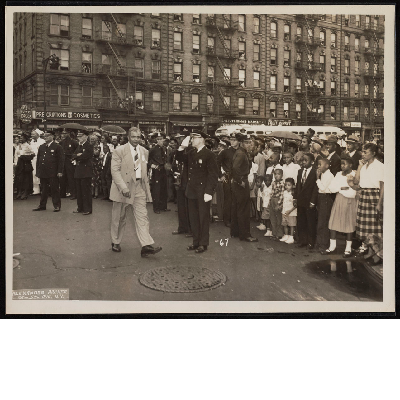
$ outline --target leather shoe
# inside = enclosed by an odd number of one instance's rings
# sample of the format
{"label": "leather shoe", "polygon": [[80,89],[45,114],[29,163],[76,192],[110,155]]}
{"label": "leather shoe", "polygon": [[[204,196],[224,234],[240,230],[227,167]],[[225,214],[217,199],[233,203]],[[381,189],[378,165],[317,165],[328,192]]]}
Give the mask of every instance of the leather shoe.
{"label": "leather shoe", "polygon": [[308,246],[307,244],[307,249],[308,251],[312,251],[314,249],[314,245],[309,244]]}
{"label": "leather shoe", "polygon": [[112,251],[117,252],[121,252],[121,249],[120,244],[116,244],[112,243]]}
{"label": "leather shoe", "polygon": [[227,227],[231,227],[231,224],[229,223],[225,223],[226,228]]}
{"label": "leather shoe", "polygon": [[72,200],[76,200],[76,197],[71,197],[68,199]]}
{"label": "leather shoe", "polygon": [[171,211],[171,209],[163,209],[165,210],[161,210],[164,211]]}
{"label": "leather shoe", "polygon": [[154,210],[154,213],[158,214],[162,213],[158,210]]}
{"label": "leather shoe", "polygon": [[39,211],[46,210],[46,208],[40,207],[41,206],[38,207],[33,209],[32,211]]}
{"label": "leather shoe", "polygon": [[148,246],[143,246],[141,250],[141,255],[142,257],[146,257],[151,254],[155,254],[162,250],[162,247],[154,247],[150,245],[146,245]]}
{"label": "leather shoe", "polygon": [[54,212],[59,212],[60,210],[60,208],[59,207],[55,207],[53,211]]}
{"label": "leather shoe", "polygon": [[73,213],[82,213],[82,211],[76,210],[74,210]]}
{"label": "leather shoe", "polygon": [[249,242],[258,242],[258,239],[250,236],[250,237],[243,239],[244,241]]}
{"label": "leather shoe", "polygon": [[178,231],[174,231],[173,230],[172,235],[177,235],[185,233],[185,232],[177,230]]}
{"label": "leather shoe", "polygon": [[197,253],[202,253],[207,250],[207,246],[201,246],[201,245],[194,251]]}
{"label": "leather shoe", "polygon": [[88,215],[92,214],[92,212],[83,212],[82,215]]}
{"label": "leather shoe", "polygon": [[192,251],[190,250],[195,250],[200,246],[196,245],[193,245],[193,244],[189,246],[188,245],[187,250]]}
{"label": "leather shoe", "polygon": [[193,234],[191,233],[186,233],[185,236],[187,238],[193,237]]}

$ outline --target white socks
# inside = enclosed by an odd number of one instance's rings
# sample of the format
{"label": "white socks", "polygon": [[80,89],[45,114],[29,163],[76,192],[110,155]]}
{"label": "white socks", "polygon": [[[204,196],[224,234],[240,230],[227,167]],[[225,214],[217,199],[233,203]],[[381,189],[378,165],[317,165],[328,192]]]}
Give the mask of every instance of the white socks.
{"label": "white socks", "polygon": [[346,239],[346,245],[345,252],[351,252],[351,249],[352,241],[347,241]]}
{"label": "white socks", "polygon": [[330,239],[330,242],[329,251],[334,251],[336,248],[336,239]]}

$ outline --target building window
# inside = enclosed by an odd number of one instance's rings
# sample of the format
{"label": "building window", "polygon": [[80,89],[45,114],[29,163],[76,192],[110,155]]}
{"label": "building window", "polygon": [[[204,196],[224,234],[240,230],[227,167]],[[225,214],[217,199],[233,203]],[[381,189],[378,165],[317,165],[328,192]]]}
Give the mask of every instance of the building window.
{"label": "building window", "polygon": [[336,107],[335,105],[331,105],[331,119],[334,120],[336,119]]}
{"label": "building window", "polygon": [[359,51],[360,47],[360,39],[356,37],[355,40],[355,51]]}
{"label": "building window", "polygon": [[296,119],[301,119],[301,109],[302,107],[301,103],[296,103]]}
{"label": "building window", "polygon": [[229,39],[224,39],[224,44],[227,50],[230,52],[231,48],[231,40]]}
{"label": "building window", "polygon": [[182,63],[174,63],[174,81],[177,82],[182,82],[183,78],[182,73]]}
{"label": "building window", "polygon": [[124,108],[124,106],[123,102],[125,102],[126,96],[126,90],[124,89],[117,89],[118,106],[121,108]]}
{"label": "building window", "polygon": [[138,78],[143,78],[144,76],[144,59],[140,58],[135,58],[134,62],[135,70],[135,76]]}
{"label": "building window", "polygon": [[360,119],[360,108],[359,106],[355,106],[354,109],[354,117],[355,121],[359,121]]}
{"label": "building window", "polygon": [[290,67],[290,59],[291,51],[289,50],[284,50],[284,67]]}
{"label": "building window", "polygon": [[364,44],[364,46],[367,50],[370,46],[369,39],[365,39]]}
{"label": "building window", "polygon": [[313,43],[314,34],[313,29],[309,28],[308,30],[307,28],[307,39],[309,43]]}
{"label": "building window", "polygon": [[161,111],[161,92],[153,92],[152,97],[153,102],[152,100],[153,111]]}
{"label": "building window", "polygon": [[246,28],[245,25],[245,20],[246,16],[242,14],[238,15],[238,30],[241,32],[245,32]]}
{"label": "building window", "polygon": [[270,57],[270,65],[277,65],[277,49],[275,48],[271,48]]}
{"label": "building window", "polygon": [[82,86],[82,106],[92,106],[92,91],[93,93],[92,87],[88,86]]}
{"label": "building window", "polygon": [[354,89],[354,93],[355,97],[359,97],[359,83],[355,83]]}
{"label": "building window", "polygon": [[336,48],[336,35],[335,33],[331,33],[331,48]]}
{"label": "building window", "polygon": [[111,41],[112,39],[112,33],[109,28],[109,27],[111,24],[111,23],[106,21],[102,21],[102,39],[104,40]]}
{"label": "building window", "polygon": [[197,112],[199,111],[199,94],[192,94],[192,103],[191,110]]}
{"label": "building window", "polygon": [[214,80],[215,72],[215,67],[213,66],[208,66],[207,73],[208,82],[212,82]]}
{"label": "building window", "polygon": [[367,120],[369,119],[369,109],[370,108],[366,107],[364,109],[364,115]]}
{"label": "building window", "polygon": [[320,65],[322,71],[325,71],[325,59],[326,61],[325,55],[320,55],[319,59]]}
{"label": "building window", "polygon": [[290,41],[291,39],[291,29],[290,25],[286,24],[284,26],[284,40],[286,41]]}
{"label": "building window", "polygon": [[34,12],[31,17],[31,35],[32,37],[35,36],[36,22],[36,15]]}
{"label": "building window", "polygon": [[82,66],[81,68],[83,73],[92,73],[92,53],[84,52],[82,52]]}
{"label": "building window", "polygon": [[59,59],[59,64],[57,65],[53,64],[53,65],[49,63],[49,69],[54,70],[61,70],[68,71],[69,69],[69,50],[50,49],[50,53],[56,55]]}
{"label": "building window", "polygon": [[230,82],[231,78],[231,68],[225,67],[224,70],[224,77],[226,81]]}
{"label": "building window", "polygon": [[102,95],[101,102],[102,106],[108,108],[110,107],[111,99],[111,88],[107,87],[102,87]]}
{"label": "building window", "polygon": [[331,95],[336,96],[336,81],[331,81]]}
{"label": "building window", "polygon": [[193,17],[192,22],[195,24],[200,24],[200,14],[193,14],[192,17]]}
{"label": "building window", "polygon": [[258,44],[254,44],[253,47],[253,57],[254,61],[259,61],[260,59],[260,45]]}
{"label": "building window", "polygon": [[231,102],[231,97],[229,96],[224,96],[224,104],[226,108],[230,108]]}
{"label": "building window", "polygon": [[174,50],[182,50],[182,32],[174,32]]}
{"label": "building window", "polygon": [[364,65],[364,73],[367,73],[368,75],[370,68],[370,64],[367,60]]}
{"label": "building window", "polygon": [[271,38],[277,38],[277,23],[275,22],[271,22]]}
{"label": "building window", "polygon": [[370,86],[369,84],[365,84],[364,87],[364,95],[368,97],[369,97],[370,93]]}
{"label": "building window", "polygon": [[193,82],[199,83],[200,81],[200,65],[198,64],[193,64],[192,70],[193,74]]}
{"label": "building window", "polygon": [[136,45],[142,46],[143,44],[143,27],[141,26],[134,26],[134,34],[133,43]]}
{"label": "building window", "polygon": [[254,17],[253,20],[253,30],[254,28],[253,32],[256,33],[260,33],[260,18],[258,17]]}
{"label": "building window", "polygon": [[51,85],[50,88],[50,105],[67,106],[69,105],[69,86],[67,85]]}
{"label": "building window", "polygon": [[296,37],[297,39],[301,39],[302,37],[302,28],[301,26],[297,26],[296,29]]}
{"label": "building window", "polygon": [[355,68],[354,70],[355,74],[360,74],[360,62],[359,60],[355,60]]}
{"label": "building window", "polygon": [[151,13],[151,16],[156,17],[160,17],[160,13]]}
{"label": "building window", "polygon": [[344,82],[343,91],[343,95],[347,97],[348,95],[349,97],[349,82]]}
{"label": "building window", "polygon": [[239,86],[244,87],[246,86],[246,70],[244,69],[239,69]]}
{"label": "building window", "polygon": [[325,106],[322,104],[320,104],[317,112],[323,116],[324,116],[325,112]]}
{"label": "building window", "polygon": [[348,59],[343,60],[345,61],[344,72],[346,74],[350,74],[350,60]]}
{"label": "building window", "polygon": [[144,108],[144,100],[143,91],[136,91],[135,94],[135,103],[136,109],[141,110],[145,109]]}
{"label": "building window", "polygon": [[155,48],[159,48],[160,46],[161,30],[159,29],[154,29],[153,27],[152,32],[152,45],[151,47]]}
{"label": "building window", "polygon": [[296,93],[301,93],[302,91],[302,79],[298,77],[296,79]]}
{"label": "building window", "polygon": [[207,108],[208,112],[213,112],[214,101],[214,97],[211,95],[207,95]]}
{"label": "building window", "polygon": [[231,26],[231,18],[230,14],[222,14],[223,20],[223,24],[224,28],[230,28]]}
{"label": "building window", "polygon": [[349,108],[348,106],[344,106],[343,109],[343,119],[348,120],[349,116]]}
{"label": "building window", "polygon": [[126,39],[126,24],[125,24],[120,23],[115,25],[115,35],[117,38]]}
{"label": "building window", "polygon": [[239,59],[243,59],[242,60],[246,59],[246,43],[241,41],[238,43],[239,51]]}
{"label": "building window", "polygon": [[277,89],[277,75],[271,75],[270,78],[270,90],[272,91],[276,91]]}
{"label": "building window", "polygon": [[241,114],[245,114],[245,97],[239,97],[238,100],[238,112]]}
{"label": "building window", "polygon": [[270,104],[270,117],[272,118],[276,118],[276,109],[277,105],[275,101],[271,101]]}
{"label": "building window", "polygon": [[210,37],[210,35],[207,39],[207,47],[211,49],[214,49],[215,45],[215,39],[214,37]]}
{"label": "building window", "polygon": [[253,115],[259,115],[260,113],[260,100],[258,98],[254,98],[253,101]]}
{"label": "building window", "polygon": [[69,36],[69,17],[68,15],[56,14],[50,14],[50,34],[52,35],[65,36]]}
{"label": "building window", "polygon": [[289,102],[284,102],[284,118],[289,118]]}
{"label": "building window", "polygon": [[360,15],[355,15],[355,23],[356,27],[360,27],[361,26],[360,21]]}
{"label": "building window", "polygon": [[336,72],[336,57],[331,57],[331,70],[329,71],[333,72]]}
{"label": "building window", "polygon": [[344,15],[344,24],[345,26],[349,26],[349,15]]}
{"label": "building window", "polygon": [[253,85],[255,88],[259,88],[260,86],[260,72],[258,71],[254,71],[253,76]]}
{"label": "building window", "polygon": [[174,93],[173,98],[174,96],[173,109],[175,111],[181,111],[181,93]]}
{"label": "building window", "polygon": [[332,14],[331,19],[333,23],[336,23],[337,21],[337,15],[336,14]]}
{"label": "building window", "polygon": [[195,54],[199,54],[200,52],[200,35],[193,35],[193,53]]}
{"label": "building window", "polygon": [[160,79],[161,77],[161,61],[159,60],[153,60],[151,66],[152,64],[152,79]]}
{"label": "building window", "polygon": [[284,80],[284,92],[290,92],[290,77],[285,77]]}
{"label": "building window", "polygon": [[376,99],[378,95],[378,86],[374,85],[373,88],[373,98]]}
{"label": "building window", "polygon": [[325,31],[322,31],[321,29],[319,36],[320,34],[320,44],[323,46],[325,46],[326,42],[326,35]]}
{"label": "building window", "polygon": [[92,19],[90,18],[82,18],[82,38],[89,39],[93,38],[92,37]]}
{"label": "building window", "polygon": [[176,21],[183,21],[183,14],[174,14],[173,16],[173,20]]}

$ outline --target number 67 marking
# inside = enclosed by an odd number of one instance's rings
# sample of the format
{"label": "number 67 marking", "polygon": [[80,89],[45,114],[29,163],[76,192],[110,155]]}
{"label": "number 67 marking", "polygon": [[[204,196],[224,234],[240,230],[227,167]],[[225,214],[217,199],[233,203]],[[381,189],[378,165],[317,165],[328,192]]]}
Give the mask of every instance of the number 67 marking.
{"label": "number 67 marking", "polygon": [[226,244],[225,245],[228,246],[228,243],[229,239],[227,238],[225,239],[221,239],[220,240],[220,246],[224,246],[224,240],[226,241]]}

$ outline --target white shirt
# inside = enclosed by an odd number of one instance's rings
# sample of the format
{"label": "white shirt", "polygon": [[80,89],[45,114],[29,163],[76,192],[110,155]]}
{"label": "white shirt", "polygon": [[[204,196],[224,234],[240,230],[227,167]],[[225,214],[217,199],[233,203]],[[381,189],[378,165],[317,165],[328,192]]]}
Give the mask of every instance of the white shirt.
{"label": "white shirt", "polygon": [[[330,185],[329,189],[330,189],[332,193],[339,193],[348,198],[355,198],[356,195],[356,191],[350,187],[347,181],[348,176],[355,176],[355,171],[353,171],[349,174],[347,175],[343,175],[342,171],[339,171],[333,179]],[[340,189],[343,187],[348,187],[348,189],[342,190]]]}
{"label": "white shirt", "polygon": [[333,155],[335,152],[335,151],[331,153],[327,156],[327,160],[328,158],[330,160]]}
{"label": "white shirt", "polygon": [[283,172],[283,180],[284,182],[286,178],[293,178],[296,186],[297,183],[297,180],[298,172],[301,168],[300,165],[296,164],[293,162],[292,161],[289,165],[285,164],[282,166]]}
{"label": "white shirt", "polygon": [[[302,183],[304,180],[304,182],[306,181],[309,174],[312,168],[312,166],[310,167],[309,168],[302,171],[302,175],[301,179]],[[305,177],[304,175],[305,172]]]}
{"label": "white shirt", "polygon": [[278,167],[282,168],[282,166],[278,163],[277,165],[268,167],[265,174],[268,175],[272,175],[272,181],[275,181],[275,179],[273,171]]}
{"label": "white shirt", "polygon": [[31,147],[33,152],[37,155],[39,146],[45,143],[44,139],[40,138],[39,137],[36,141],[32,140],[30,143],[30,147]]}
{"label": "white shirt", "polygon": [[55,140],[52,141],[48,143],[47,144],[48,148],[54,141]]}
{"label": "white shirt", "polygon": [[350,157],[353,157],[357,150],[355,150],[353,151],[348,153]]}
{"label": "white shirt", "polygon": [[[141,177],[141,168],[140,155],[139,146],[136,147],[136,149],[130,144],[129,144],[133,161],[134,161],[136,174],[136,179],[140,179]],[[135,163],[135,157],[137,153],[138,158],[136,164]]]}
{"label": "white shirt", "polygon": [[330,170],[329,169],[325,171],[325,172],[321,174],[321,176],[316,182],[319,190],[318,191],[319,193],[324,194],[332,193],[330,189],[330,185],[332,181],[334,178],[334,176]]}
{"label": "white shirt", "polygon": [[200,152],[203,148],[204,147],[206,146],[204,145],[203,145],[197,149],[197,152]]}
{"label": "white shirt", "polygon": [[367,167],[367,163],[362,167],[360,171],[360,180],[359,184],[361,188],[373,188],[380,189],[380,182],[384,182],[384,164],[376,159]]}
{"label": "white shirt", "polygon": [[268,187],[266,186],[264,182],[262,184],[262,196],[261,196],[263,201],[262,206],[264,208],[268,208],[271,196],[272,188],[272,184]]}
{"label": "white shirt", "polygon": [[[290,210],[294,207],[293,202],[293,197],[292,193],[286,190],[284,190],[283,197],[283,201],[282,214],[286,214],[285,213]],[[297,216],[297,207],[296,209],[292,211],[289,215],[290,216]]]}

